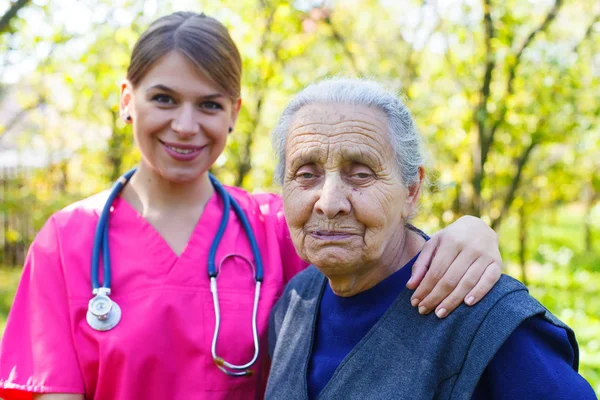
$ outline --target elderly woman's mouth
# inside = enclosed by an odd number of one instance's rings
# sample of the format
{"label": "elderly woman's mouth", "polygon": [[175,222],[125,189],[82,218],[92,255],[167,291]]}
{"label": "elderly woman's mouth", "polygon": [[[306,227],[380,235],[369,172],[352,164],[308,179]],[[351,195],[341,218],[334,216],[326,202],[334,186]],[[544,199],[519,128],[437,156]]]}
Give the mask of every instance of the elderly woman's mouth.
{"label": "elderly woman's mouth", "polygon": [[315,238],[321,240],[329,241],[344,240],[356,236],[356,233],[352,232],[342,231],[318,230],[310,232],[310,235]]}

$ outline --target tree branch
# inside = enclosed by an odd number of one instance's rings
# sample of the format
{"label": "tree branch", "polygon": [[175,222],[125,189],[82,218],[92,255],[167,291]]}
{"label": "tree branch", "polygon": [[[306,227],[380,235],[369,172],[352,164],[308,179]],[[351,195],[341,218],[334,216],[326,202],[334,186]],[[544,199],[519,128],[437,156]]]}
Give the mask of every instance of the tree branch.
{"label": "tree branch", "polygon": [[[415,52],[418,56],[422,52],[416,52],[414,46],[408,42],[409,50],[405,64],[406,74],[406,81],[403,90],[408,97],[409,95],[411,87],[417,77],[417,67],[419,63],[415,60]],[[430,31],[423,43],[423,50],[427,47],[431,40],[434,33],[438,32],[438,31],[442,25],[442,21],[437,12],[437,7],[434,6],[434,11],[438,17],[435,26]],[[424,8],[427,4],[427,0],[423,0],[420,6],[419,20],[419,24],[415,31],[417,33],[422,30],[428,20],[425,17],[425,13]]]}
{"label": "tree branch", "polygon": [[18,11],[26,5],[30,0],[17,0],[4,14],[0,19],[0,34],[8,30],[10,22],[16,15]]}
{"label": "tree branch", "polygon": [[[262,80],[262,84],[259,83],[260,87],[254,89],[258,93],[255,107],[252,119],[250,130],[247,136],[238,170],[235,186],[241,186],[245,178],[252,168],[251,148],[253,144],[254,134],[260,121],[260,117],[265,93],[264,86],[269,78]],[[271,10],[267,19],[266,25],[261,37],[261,41],[258,54],[263,55],[266,50],[266,46],[268,39],[268,35],[270,34],[277,6],[274,6]],[[262,0],[261,3],[262,8],[266,8],[268,6]],[[275,51],[275,55],[277,56],[277,51]]]}
{"label": "tree branch", "polygon": [[482,86],[479,92],[479,103],[474,112],[474,121],[477,127],[478,137],[477,145],[472,149],[473,161],[473,175],[472,182],[474,194],[472,204],[472,212],[479,217],[481,210],[481,189],[483,180],[484,168],[484,163],[483,150],[487,145],[486,123],[488,116],[487,106],[490,95],[490,89],[493,72],[496,66],[495,55],[492,46],[492,42],[496,35],[491,14],[491,0],[483,0],[483,8],[484,14],[483,19],[485,31],[484,41],[486,50],[485,53],[485,69]]}
{"label": "tree branch", "polygon": [[333,39],[340,44],[346,56],[350,61],[355,73],[360,74],[361,72],[357,65],[356,58],[350,49],[346,40],[334,26],[331,20],[330,15],[328,15],[324,18],[324,22],[331,28]]}
{"label": "tree branch", "polygon": [[45,104],[45,99],[41,95],[37,102],[26,107],[22,109],[10,119],[4,127],[0,127],[0,140],[18,123],[25,117],[25,115],[44,104]]}
{"label": "tree branch", "polygon": [[496,37],[496,33],[491,15],[491,0],[484,0],[484,16],[485,36],[484,40],[486,49],[485,58],[485,69],[483,82],[480,91],[480,101],[476,111],[476,120],[478,127],[481,144],[485,143],[485,122],[487,118],[487,105],[490,94],[490,89],[493,72],[496,66],[495,57],[492,47],[492,40]]}
{"label": "tree branch", "polygon": [[596,23],[600,22],[600,14],[599,12],[592,20],[585,32],[584,35],[580,41],[574,46],[572,51],[576,53],[578,52],[579,48],[583,42],[590,38],[593,31],[593,28]]}
{"label": "tree branch", "polygon": [[539,33],[543,32],[556,17],[560,8],[563,4],[563,0],[556,0],[553,6],[548,12],[542,23],[537,28],[532,31],[516,54],[515,57],[515,61],[509,67],[508,72],[508,76],[506,84],[506,91],[500,113],[490,130],[487,140],[486,140],[482,149],[482,165],[484,165],[494,140],[495,134],[500,125],[504,122],[505,117],[508,110],[507,102],[509,97],[513,94],[514,89],[513,85],[517,70],[520,64],[521,58],[524,52]]}
{"label": "tree branch", "polygon": [[517,170],[512,182],[511,186],[506,196],[499,216],[491,222],[491,229],[497,230],[502,220],[510,208],[515,197],[515,195],[521,181],[522,173],[533,150],[539,143],[536,139],[532,139],[531,143],[523,150],[517,161]]}
{"label": "tree branch", "polygon": [[449,35],[445,32],[443,20],[438,9],[438,4],[436,1],[434,4],[434,12],[439,22],[439,27],[441,31],[444,31],[443,37],[445,45],[445,49],[444,56],[448,65],[450,71],[458,88],[463,92],[466,92],[466,86],[459,76],[455,63],[452,58],[452,53],[450,47]]}

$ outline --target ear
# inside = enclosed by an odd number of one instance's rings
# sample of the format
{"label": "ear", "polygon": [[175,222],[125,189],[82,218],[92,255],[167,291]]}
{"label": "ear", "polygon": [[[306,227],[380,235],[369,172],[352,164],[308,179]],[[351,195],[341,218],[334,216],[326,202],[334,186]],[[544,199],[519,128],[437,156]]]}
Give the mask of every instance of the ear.
{"label": "ear", "polygon": [[120,115],[123,120],[127,123],[131,123],[131,119],[127,121],[126,117],[129,116],[133,118],[134,107],[133,106],[133,86],[129,80],[126,79],[121,82],[120,87],[121,92],[120,95]]}
{"label": "ear", "polygon": [[242,99],[238,98],[237,100],[233,102],[232,106],[231,115],[231,128],[233,128],[234,127],[236,122],[239,115],[239,112],[241,108],[242,103]]}
{"label": "ear", "polygon": [[418,166],[418,181],[412,185],[408,188],[408,192],[403,209],[403,218],[408,218],[413,212],[415,210],[419,200],[423,183],[425,178],[425,171],[423,166]]}

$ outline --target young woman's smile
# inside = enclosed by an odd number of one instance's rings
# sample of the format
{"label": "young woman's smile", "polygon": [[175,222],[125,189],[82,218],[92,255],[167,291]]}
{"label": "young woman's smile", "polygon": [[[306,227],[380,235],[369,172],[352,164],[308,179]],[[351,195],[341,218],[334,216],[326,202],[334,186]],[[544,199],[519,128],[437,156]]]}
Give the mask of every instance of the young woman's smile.
{"label": "young woman's smile", "polygon": [[201,153],[202,149],[206,148],[208,146],[198,146],[186,145],[174,143],[168,143],[159,139],[159,142],[164,146],[166,151],[170,156],[176,160],[181,161],[192,161]]}

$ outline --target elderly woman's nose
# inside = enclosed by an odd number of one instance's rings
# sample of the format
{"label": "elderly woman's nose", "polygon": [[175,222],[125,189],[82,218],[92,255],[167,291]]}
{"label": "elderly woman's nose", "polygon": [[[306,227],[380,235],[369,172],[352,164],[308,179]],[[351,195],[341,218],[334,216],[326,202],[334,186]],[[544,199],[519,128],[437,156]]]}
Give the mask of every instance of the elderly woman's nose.
{"label": "elderly woman's nose", "polygon": [[351,205],[348,197],[348,193],[344,184],[338,175],[334,176],[326,176],[325,180],[319,194],[319,197],[315,204],[315,209],[317,213],[325,215],[328,219],[332,219],[339,215],[348,214],[351,210]]}
{"label": "elderly woman's nose", "polygon": [[200,129],[200,124],[197,120],[195,113],[194,107],[190,105],[184,105],[180,107],[172,122],[172,128],[178,135],[183,136],[190,136],[194,135],[198,133]]}

